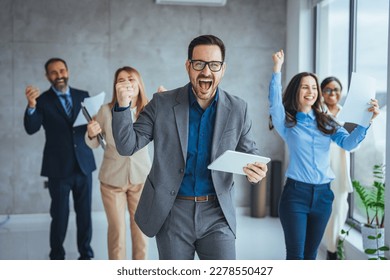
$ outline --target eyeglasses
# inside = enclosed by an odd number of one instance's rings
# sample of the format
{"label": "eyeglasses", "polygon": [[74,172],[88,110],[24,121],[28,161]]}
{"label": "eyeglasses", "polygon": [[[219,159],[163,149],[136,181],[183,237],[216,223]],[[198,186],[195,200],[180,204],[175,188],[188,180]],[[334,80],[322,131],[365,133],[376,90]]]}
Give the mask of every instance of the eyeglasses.
{"label": "eyeglasses", "polygon": [[333,91],[335,94],[340,94],[341,90],[338,88],[333,89],[329,88],[325,88],[322,92],[324,94],[328,94],[328,95],[332,94]]}
{"label": "eyeglasses", "polygon": [[197,71],[201,71],[205,68],[206,64],[212,72],[216,72],[220,71],[224,62],[216,61],[211,61],[207,62],[200,60],[190,60],[191,65],[192,63],[192,68]]}

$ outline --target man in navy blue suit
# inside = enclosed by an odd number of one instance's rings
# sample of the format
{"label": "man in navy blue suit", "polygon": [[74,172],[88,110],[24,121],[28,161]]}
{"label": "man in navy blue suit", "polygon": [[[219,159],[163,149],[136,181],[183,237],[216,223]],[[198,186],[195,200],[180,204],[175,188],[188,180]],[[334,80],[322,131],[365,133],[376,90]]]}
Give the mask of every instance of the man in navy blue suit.
{"label": "man in navy blue suit", "polygon": [[48,187],[51,199],[50,213],[51,217],[50,238],[50,259],[65,259],[65,251],[63,245],[67,231],[69,212],[69,196],[72,191],[77,228],[77,243],[79,254],[79,259],[91,259],[94,255],[90,244],[92,236],[91,205],[92,191],[92,173],[96,168],[93,152],[85,143],[84,138],[86,131],[86,125],[73,127],[74,122],[80,110],[82,101],[89,96],[87,91],[79,90],[68,86],[68,70],[66,62],[59,58],[50,58],[45,65],[46,77],[51,84],[50,88],[41,94],[38,88],[29,85],[25,91],[28,104],[24,117],[24,126],[27,133],[31,135],[38,132],[42,125],[45,132],[46,140],[44,148],[41,175],[48,178]]}

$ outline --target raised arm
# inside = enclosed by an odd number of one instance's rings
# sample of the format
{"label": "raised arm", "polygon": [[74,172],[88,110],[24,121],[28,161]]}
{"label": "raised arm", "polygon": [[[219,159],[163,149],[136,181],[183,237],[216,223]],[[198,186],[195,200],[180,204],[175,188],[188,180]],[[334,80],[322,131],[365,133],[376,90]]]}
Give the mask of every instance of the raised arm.
{"label": "raised arm", "polygon": [[25,94],[27,101],[27,106],[24,117],[24,124],[25,130],[29,135],[36,133],[40,128],[42,124],[42,117],[40,113],[37,113],[37,99],[40,95],[40,91],[39,88],[32,86],[27,86],[25,90]]}
{"label": "raised arm", "polygon": [[284,62],[284,51],[282,50],[279,51],[273,54],[272,58],[274,63],[273,70],[274,73],[278,73],[281,72],[281,69]]}
{"label": "raised arm", "polygon": [[281,70],[282,66],[284,62],[284,54],[283,50],[279,50],[281,51],[276,52],[272,55],[273,63],[273,69],[272,78],[269,85],[269,112],[271,116],[272,120],[272,124],[283,139],[285,139],[285,111],[282,100]]}

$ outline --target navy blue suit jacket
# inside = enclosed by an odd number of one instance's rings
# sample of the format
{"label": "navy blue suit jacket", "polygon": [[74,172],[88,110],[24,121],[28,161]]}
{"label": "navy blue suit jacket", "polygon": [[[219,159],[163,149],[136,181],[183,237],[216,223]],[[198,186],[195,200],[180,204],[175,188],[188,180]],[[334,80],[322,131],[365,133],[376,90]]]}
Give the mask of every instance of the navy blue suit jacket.
{"label": "navy blue suit jacket", "polygon": [[36,110],[32,115],[28,115],[27,108],[24,117],[24,126],[27,133],[32,134],[36,133],[42,125],[45,131],[46,140],[44,148],[41,175],[51,178],[65,178],[73,174],[79,166],[82,173],[87,174],[95,170],[96,166],[92,150],[86,144],[84,139],[86,131],[86,125],[74,127],[72,126],[81,108],[81,103],[84,99],[89,96],[88,92],[72,88],[70,88],[70,93],[72,97],[73,107],[73,115],[71,119],[68,118],[64,109],[59,99],[54,91],[50,89],[41,94],[37,99]]}

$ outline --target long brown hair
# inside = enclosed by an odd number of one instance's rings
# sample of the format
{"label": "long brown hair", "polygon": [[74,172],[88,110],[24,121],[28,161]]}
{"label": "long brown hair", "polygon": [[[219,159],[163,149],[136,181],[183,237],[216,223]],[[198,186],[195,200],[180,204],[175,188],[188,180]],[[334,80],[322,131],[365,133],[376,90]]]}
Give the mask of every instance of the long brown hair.
{"label": "long brown hair", "polygon": [[110,103],[109,102],[110,109],[112,109],[117,101],[116,90],[115,86],[116,86],[118,76],[120,72],[124,71],[128,73],[130,75],[134,75],[137,80],[139,90],[139,94],[137,100],[136,107],[137,105],[136,117],[137,119],[140,113],[148,102],[147,96],[146,95],[144,83],[140,74],[135,68],[128,66],[124,66],[116,70],[114,77],[113,86],[113,90],[112,99]]}
{"label": "long brown hair", "polygon": [[[301,84],[302,78],[309,76],[313,77],[315,81],[317,86],[318,94],[317,98],[315,102],[312,106],[312,108],[316,117],[317,125],[318,129],[325,134],[332,134],[336,132],[337,123],[327,114],[322,110],[323,106],[321,98],[321,88],[320,88],[317,76],[313,73],[307,72],[302,72],[295,75],[290,81],[284,92],[282,101],[285,109],[286,115],[285,120],[287,127],[294,127],[297,123],[296,115],[299,110],[299,95]],[[272,119],[270,119],[270,129],[273,129]]]}

